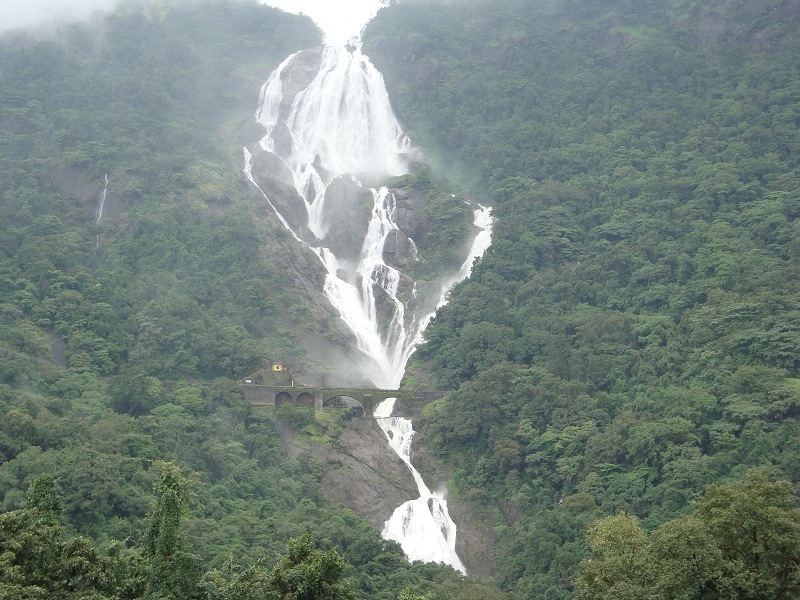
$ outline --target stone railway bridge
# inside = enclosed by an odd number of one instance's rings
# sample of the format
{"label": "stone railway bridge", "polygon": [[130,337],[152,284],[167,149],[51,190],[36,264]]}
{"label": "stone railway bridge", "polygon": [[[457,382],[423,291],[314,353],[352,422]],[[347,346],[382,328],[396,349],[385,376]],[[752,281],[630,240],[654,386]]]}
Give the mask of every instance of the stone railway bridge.
{"label": "stone railway bridge", "polygon": [[396,406],[403,414],[418,413],[429,402],[442,398],[450,393],[445,391],[391,390],[360,388],[332,388],[297,386],[265,385],[243,383],[245,398],[256,406],[306,405],[320,411],[324,408],[348,408],[354,416],[372,416],[375,407],[382,401],[388,398],[397,398]]}

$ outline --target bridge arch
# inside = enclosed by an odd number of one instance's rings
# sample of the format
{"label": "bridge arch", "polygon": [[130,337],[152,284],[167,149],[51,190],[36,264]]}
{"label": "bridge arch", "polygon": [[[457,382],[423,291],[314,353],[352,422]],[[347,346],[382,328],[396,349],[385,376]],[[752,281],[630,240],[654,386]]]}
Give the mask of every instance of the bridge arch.
{"label": "bridge arch", "polygon": [[313,407],[315,406],[315,399],[314,395],[308,392],[301,392],[296,398],[295,403],[298,405],[303,405]]}
{"label": "bridge arch", "polygon": [[344,395],[336,395],[325,400],[322,407],[331,408],[344,408],[348,409],[348,416],[351,418],[359,418],[365,415],[365,408],[364,404],[352,396]]}
{"label": "bridge arch", "polygon": [[285,391],[279,391],[275,396],[275,406],[277,407],[282,405],[293,404],[293,399],[291,394]]}

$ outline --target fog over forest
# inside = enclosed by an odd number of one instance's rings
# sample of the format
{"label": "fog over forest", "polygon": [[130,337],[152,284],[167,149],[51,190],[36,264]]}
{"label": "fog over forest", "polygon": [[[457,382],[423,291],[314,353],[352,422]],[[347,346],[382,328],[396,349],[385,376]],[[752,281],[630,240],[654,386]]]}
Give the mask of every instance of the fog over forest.
{"label": "fog over forest", "polygon": [[[381,0],[349,0],[345,3],[333,2],[329,0],[260,0],[261,3],[289,12],[309,15],[325,33],[328,43],[337,45],[358,34],[360,29],[367,20],[371,18],[382,4]],[[4,0],[0,5],[0,32],[15,29],[33,29],[63,22],[75,22],[89,17],[94,11],[107,11],[122,0]],[[346,5],[347,11],[342,11],[342,4]]]}
{"label": "fog over forest", "polygon": [[87,17],[97,10],[106,10],[116,4],[118,0],[4,0],[0,5],[0,31],[22,28],[36,27],[58,21],[77,21]]}

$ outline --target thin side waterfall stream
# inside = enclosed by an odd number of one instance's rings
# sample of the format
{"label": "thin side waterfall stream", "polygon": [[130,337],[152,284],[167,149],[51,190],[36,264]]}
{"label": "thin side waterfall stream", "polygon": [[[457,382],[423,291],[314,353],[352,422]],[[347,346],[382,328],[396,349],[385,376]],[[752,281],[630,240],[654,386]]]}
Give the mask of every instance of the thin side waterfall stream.
{"label": "thin side waterfall stream", "polygon": [[[461,269],[433,282],[416,282],[386,259],[387,240],[406,239],[398,224],[398,199],[385,184],[366,188],[361,181],[378,182],[404,174],[414,150],[395,117],[381,75],[355,43],[346,47],[303,50],[286,58],[263,85],[256,119],[267,132],[259,144],[244,149],[244,172],[295,240],[313,251],[327,270],[323,292],[353,335],[359,351],[370,364],[366,371],[374,384],[383,389],[398,389],[407,363],[437,308],[444,304],[449,287],[470,275],[473,261],[484,253],[491,243],[491,208],[473,205],[475,235]],[[411,461],[411,441],[414,433],[410,420],[392,415],[395,400],[389,399],[374,409],[374,415],[391,446],[408,466],[418,486],[420,497],[398,507],[383,528],[382,537],[398,541],[410,560],[445,563],[467,573],[455,550],[456,527],[448,513],[444,492],[431,492]],[[371,198],[372,208],[362,229],[360,246],[345,251],[337,240],[337,227],[341,225],[341,201],[330,198],[333,189],[346,189],[359,198]],[[304,219],[298,222],[296,206],[284,214],[265,191],[265,177],[282,181],[296,190]],[[408,260],[417,260],[415,241],[408,238]],[[418,284],[428,289],[428,301],[418,299]]]}
{"label": "thin side waterfall stream", "polygon": [[109,178],[107,172],[104,177],[104,187],[101,193],[99,200],[96,219],[96,223],[99,223],[101,221],[108,190]]}

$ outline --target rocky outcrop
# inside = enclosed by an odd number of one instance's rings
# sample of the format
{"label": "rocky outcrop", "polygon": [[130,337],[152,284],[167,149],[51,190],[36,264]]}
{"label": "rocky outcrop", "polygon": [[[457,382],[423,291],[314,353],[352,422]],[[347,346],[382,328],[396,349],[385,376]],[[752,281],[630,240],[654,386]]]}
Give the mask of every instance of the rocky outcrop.
{"label": "rocky outcrop", "polygon": [[291,68],[286,71],[281,82],[285,92],[279,110],[280,117],[271,134],[274,140],[276,152],[280,155],[287,156],[291,153],[292,142],[290,133],[286,126],[284,121],[290,114],[294,98],[309,85],[317,74],[322,60],[322,47],[299,52],[292,60]]}
{"label": "rocky outcrop", "polygon": [[283,83],[284,95],[280,110],[281,115],[285,117],[289,114],[295,97],[299,93],[308,87],[319,72],[322,61],[324,47],[318,47],[304,50],[296,54],[292,62],[290,70],[286,74]]}
{"label": "rocky outcrop", "polygon": [[296,232],[304,228],[307,222],[307,211],[303,200],[292,185],[292,176],[290,171],[276,155],[263,149],[256,144],[247,149],[252,153],[252,176],[274,207]]}
{"label": "rocky outcrop", "polygon": [[85,172],[77,168],[71,167],[66,167],[50,173],[50,181],[53,186],[67,196],[75,198],[80,205],[90,205],[94,206],[98,201],[103,188],[102,181],[90,179]]}
{"label": "rocky outcrop", "polygon": [[422,240],[429,231],[429,222],[427,221],[424,209],[430,200],[428,195],[418,189],[411,187],[404,187],[400,188],[390,188],[397,201],[397,223],[399,228],[407,236],[415,240]]}
{"label": "rocky outcrop", "polygon": [[374,203],[372,193],[358,185],[348,177],[339,177],[330,183],[326,191],[324,205],[324,220],[328,230],[323,243],[341,260],[345,260],[354,264],[358,263]]}
{"label": "rocky outcrop", "polygon": [[323,492],[326,497],[347,506],[377,528],[381,529],[396,507],[418,496],[417,488],[410,471],[398,456],[388,446],[385,436],[372,418],[364,418],[349,422],[337,439],[336,448],[328,444],[312,443],[312,453],[327,464],[328,469],[322,479]]}

